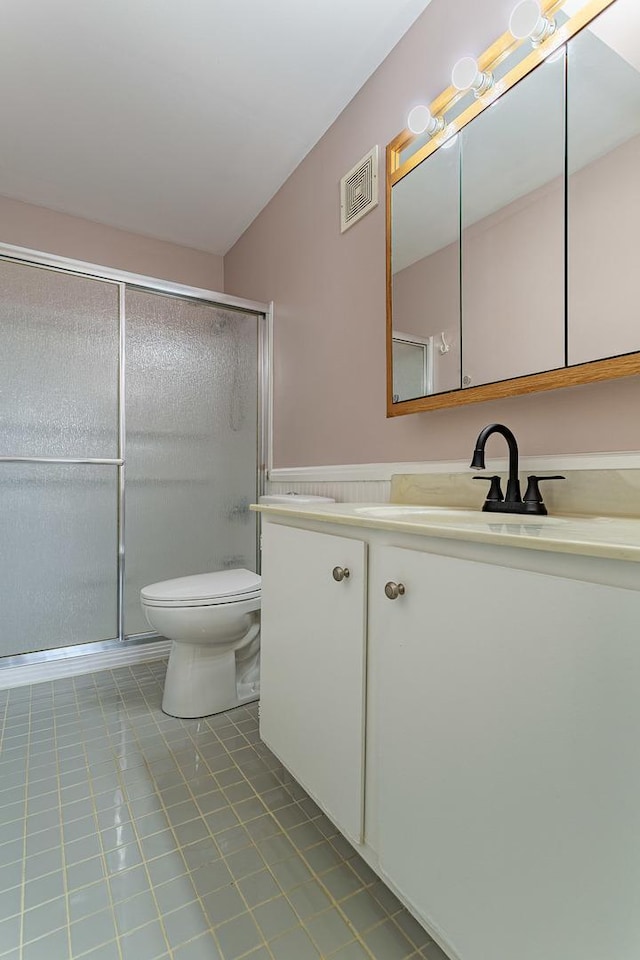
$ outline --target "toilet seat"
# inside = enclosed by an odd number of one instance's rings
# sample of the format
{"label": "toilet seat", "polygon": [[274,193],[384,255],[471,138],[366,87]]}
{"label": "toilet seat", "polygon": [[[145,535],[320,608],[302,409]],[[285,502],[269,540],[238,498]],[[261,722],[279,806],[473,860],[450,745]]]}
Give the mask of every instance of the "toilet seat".
{"label": "toilet seat", "polygon": [[153,607],[175,608],[208,607],[221,606],[253,600],[259,601],[261,597],[261,593],[259,590],[252,593],[241,594],[229,596],[223,598],[217,597],[197,599],[198,600],[154,600],[143,598],[142,602],[144,606]]}
{"label": "toilet seat", "polygon": [[141,590],[141,599],[144,605],[164,607],[191,607],[214,606],[260,599],[261,576],[245,569],[234,569],[184,577],[152,584]]}

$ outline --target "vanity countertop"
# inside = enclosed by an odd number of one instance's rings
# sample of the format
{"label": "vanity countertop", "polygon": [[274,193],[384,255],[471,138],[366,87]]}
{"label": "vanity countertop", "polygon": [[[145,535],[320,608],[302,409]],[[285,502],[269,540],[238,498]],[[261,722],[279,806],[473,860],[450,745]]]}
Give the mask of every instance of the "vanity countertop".
{"label": "vanity countertop", "polygon": [[489,543],[498,545],[620,560],[640,562],[640,519],[592,516],[527,516],[511,514],[498,515],[463,509],[384,503],[373,504],[361,503],[294,504],[252,505],[251,509],[274,517],[291,518],[415,534],[431,537]]}

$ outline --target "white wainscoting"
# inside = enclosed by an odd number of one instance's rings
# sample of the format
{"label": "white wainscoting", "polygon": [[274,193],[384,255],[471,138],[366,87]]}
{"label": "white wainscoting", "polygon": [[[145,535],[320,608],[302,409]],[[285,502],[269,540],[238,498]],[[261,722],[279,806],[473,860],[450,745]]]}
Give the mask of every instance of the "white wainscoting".
{"label": "white wainscoting", "polygon": [[[414,474],[469,473],[469,460],[447,461],[378,463],[276,468],[269,472],[268,492],[279,493],[294,492],[302,494],[330,496],[341,502],[384,502],[390,499],[391,476]],[[607,453],[543,456],[520,456],[520,471],[557,473],[566,470],[613,470],[640,469],[640,452]],[[508,468],[508,459],[487,459],[487,472],[505,472]]]}
{"label": "white wainscoting", "polygon": [[284,493],[293,492],[304,495],[323,496],[331,497],[340,502],[370,502],[375,503],[388,501],[390,496],[390,480],[365,481],[356,480],[332,481],[319,480],[308,482],[288,480],[284,481],[270,481],[269,486],[269,493]]}

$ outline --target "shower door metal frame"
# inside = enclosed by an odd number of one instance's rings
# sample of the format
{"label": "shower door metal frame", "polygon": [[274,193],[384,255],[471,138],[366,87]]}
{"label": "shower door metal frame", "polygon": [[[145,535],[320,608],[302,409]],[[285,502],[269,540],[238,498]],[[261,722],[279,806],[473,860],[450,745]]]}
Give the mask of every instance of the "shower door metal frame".
{"label": "shower door metal frame", "polygon": [[[256,495],[264,493],[271,460],[272,391],[271,384],[273,305],[223,294],[218,292],[118,270],[7,244],[0,243],[0,261],[7,261],[114,284],[118,286],[118,323],[117,458],[37,457],[0,455],[0,462],[57,464],[110,465],[117,467],[117,616],[118,634],[116,638],[39,651],[0,657],[0,669],[87,655],[152,642],[158,637],[154,632],[126,637],[124,625],[126,493],[125,488],[126,456],[126,403],[125,399],[126,357],[126,287],[208,304],[213,307],[225,307],[255,315],[258,322],[257,387],[257,462]],[[259,522],[256,533],[256,557],[259,566]]]}

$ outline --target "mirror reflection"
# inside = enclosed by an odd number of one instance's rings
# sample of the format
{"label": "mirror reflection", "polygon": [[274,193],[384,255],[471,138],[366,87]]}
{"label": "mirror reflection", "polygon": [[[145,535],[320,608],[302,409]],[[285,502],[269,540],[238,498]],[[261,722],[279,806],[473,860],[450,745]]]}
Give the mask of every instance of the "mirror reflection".
{"label": "mirror reflection", "polygon": [[572,365],[640,350],[640,314],[636,289],[638,269],[638,237],[640,229],[640,3],[636,0],[618,0],[570,42],[568,62],[568,112],[567,123],[568,149],[568,362]]}
{"label": "mirror reflection", "polygon": [[462,130],[462,371],[465,388],[564,367],[564,174],[565,152],[564,112],[564,51],[542,64]]}
{"label": "mirror reflection", "polygon": [[392,339],[394,379],[394,402],[398,402],[432,394],[433,390],[433,337],[425,339],[394,331]]}
{"label": "mirror reflection", "polygon": [[434,393],[457,389],[461,386],[460,371],[460,284],[459,280],[460,182],[459,136],[425,160],[394,186],[392,193],[392,290],[394,339],[396,330],[426,342],[432,336],[441,342],[442,333],[450,349],[434,357],[431,384],[418,393],[419,382],[415,377],[408,383],[405,370],[398,365],[400,355],[405,356],[394,341],[393,376],[394,402]]}
{"label": "mirror reflection", "polygon": [[[520,79],[505,71],[531,52],[531,46],[518,48],[499,61],[493,73],[497,87],[505,83],[507,91],[486,105],[453,136],[405,175],[402,168],[395,174],[391,194],[391,290],[393,402],[494,384],[497,392],[479,394],[484,398],[636,373],[640,359],[640,311],[634,286],[637,270],[636,237],[640,228],[640,0],[617,0]],[[577,30],[580,21],[566,19],[585,10],[585,0],[567,0],[555,14],[558,29]],[[425,375],[419,350],[396,342],[396,333],[431,342],[431,376]],[[510,380],[547,373],[548,377],[507,386]],[[455,108],[474,102],[469,92],[455,101]],[[398,139],[403,156],[425,138],[408,145]],[[611,361],[605,366],[586,368],[600,359]],[[438,405],[465,401],[454,396]]]}

